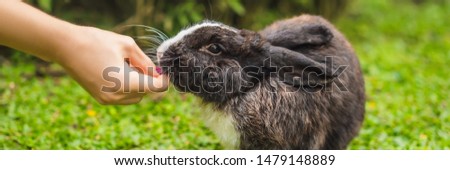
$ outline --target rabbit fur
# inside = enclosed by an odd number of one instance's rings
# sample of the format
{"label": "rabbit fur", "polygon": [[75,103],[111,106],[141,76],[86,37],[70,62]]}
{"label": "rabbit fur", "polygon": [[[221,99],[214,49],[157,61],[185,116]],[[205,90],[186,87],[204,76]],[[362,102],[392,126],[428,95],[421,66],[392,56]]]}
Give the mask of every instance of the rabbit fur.
{"label": "rabbit fur", "polygon": [[242,149],[345,149],[349,143],[358,133],[364,118],[365,106],[364,82],[358,59],[349,42],[333,25],[321,17],[310,15],[301,15],[293,18],[278,21],[258,32],[234,28],[217,22],[208,21],[189,27],[161,44],[156,51],[163,74],[169,75],[171,81],[178,90],[192,93],[211,106],[213,111],[207,111],[212,128],[229,148]]}

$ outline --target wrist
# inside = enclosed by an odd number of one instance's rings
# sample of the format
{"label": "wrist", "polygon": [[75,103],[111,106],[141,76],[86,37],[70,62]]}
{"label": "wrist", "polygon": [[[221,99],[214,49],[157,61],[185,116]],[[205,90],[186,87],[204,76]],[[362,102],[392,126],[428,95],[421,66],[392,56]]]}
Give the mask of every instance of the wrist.
{"label": "wrist", "polygon": [[64,65],[70,62],[75,59],[77,51],[79,54],[87,42],[83,34],[83,27],[62,21],[61,26],[56,29],[50,39],[51,42],[49,47],[51,47],[47,53],[48,58],[52,61],[56,62],[59,64]]}

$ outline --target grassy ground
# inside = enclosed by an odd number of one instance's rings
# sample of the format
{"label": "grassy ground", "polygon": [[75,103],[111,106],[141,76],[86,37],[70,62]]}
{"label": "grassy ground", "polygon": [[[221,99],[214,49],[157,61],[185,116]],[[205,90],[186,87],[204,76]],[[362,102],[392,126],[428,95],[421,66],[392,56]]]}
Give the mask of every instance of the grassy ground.
{"label": "grassy ground", "polygon": [[442,4],[422,4],[418,6],[411,4],[389,4],[395,2],[386,0],[355,4],[364,6],[364,10],[355,10],[347,18],[343,18],[339,24],[340,28],[345,32],[354,45],[360,57],[365,76],[368,99],[366,106],[367,115],[364,126],[359,137],[354,140],[350,148],[355,149],[450,149],[450,121],[449,96],[450,70],[448,64],[450,64],[450,30],[447,24],[441,20],[450,17],[450,3]]}
{"label": "grassy ground", "polygon": [[[400,3],[386,0],[376,1],[357,1],[348,13],[336,23],[353,44],[360,58],[365,75],[368,100],[366,106],[367,113],[365,122],[360,134],[348,148],[353,149],[450,149],[450,122],[449,95],[450,33],[447,20],[450,16],[450,4],[420,4]],[[0,149],[222,149],[217,139],[202,123],[197,117],[203,110],[196,104],[199,100],[189,95],[180,95],[172,89],[161,101],[154,102],[147,97],[140,104],[128,106],[102,106],[98,104],[70,78],[37,78],[32,76],[35,69],[34,64],[23,62],[5,62],[0,65]]]}

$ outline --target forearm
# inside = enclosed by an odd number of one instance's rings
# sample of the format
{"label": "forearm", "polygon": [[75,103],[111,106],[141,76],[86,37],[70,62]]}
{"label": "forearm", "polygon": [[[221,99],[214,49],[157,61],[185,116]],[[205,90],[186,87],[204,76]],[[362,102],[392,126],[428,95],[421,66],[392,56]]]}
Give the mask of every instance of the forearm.
{"label": "forearm", "polygon": [[74,37],[73,33],[75,32],[77,26],[55,18],[44,13],[22,2],[14,0],[0,0],[0,44],[8,46],[37,56],[46,60],[56,60],[66,45],[67,39],[73,39]]}
{"label": "forearm", "polygon": [[[69,74],[95,98],[101,103],[110,104],[127,104],[139,102],[146,93],[162,91],[167,90],[167,78],[156,73],[154,64],[140,49],[132,38],[96,28],[79,26],[57,19],[42,12],[22,2],[10,0],[0,0],[0,44],[8,46],[34,55],[44,59],[54,61],[62,65]],[[140,71],[149,75],[143,75],[135,71],[128,72],[125,70],[133,70],[129,67],[139,68]],[[114,87],[114,90],[104,90],[106,87]],[[108,68],[114,68],[118,71],[108,71]],[[106,80],[107,77],[118,81]],[[125,63],[125,58],[129,59],[129,63]]]}

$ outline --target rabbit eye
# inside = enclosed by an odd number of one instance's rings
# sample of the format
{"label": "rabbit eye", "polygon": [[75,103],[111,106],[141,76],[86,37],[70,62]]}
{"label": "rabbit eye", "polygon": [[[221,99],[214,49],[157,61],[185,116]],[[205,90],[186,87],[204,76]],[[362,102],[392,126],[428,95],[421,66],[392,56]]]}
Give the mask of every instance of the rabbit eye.
{"label": "rabbit eye", "polygon": [[207,48],[207,50],[213,54],[217,54],[221,53],[222,49],[221,49],[220,45],[216,44],[210,44]]}

